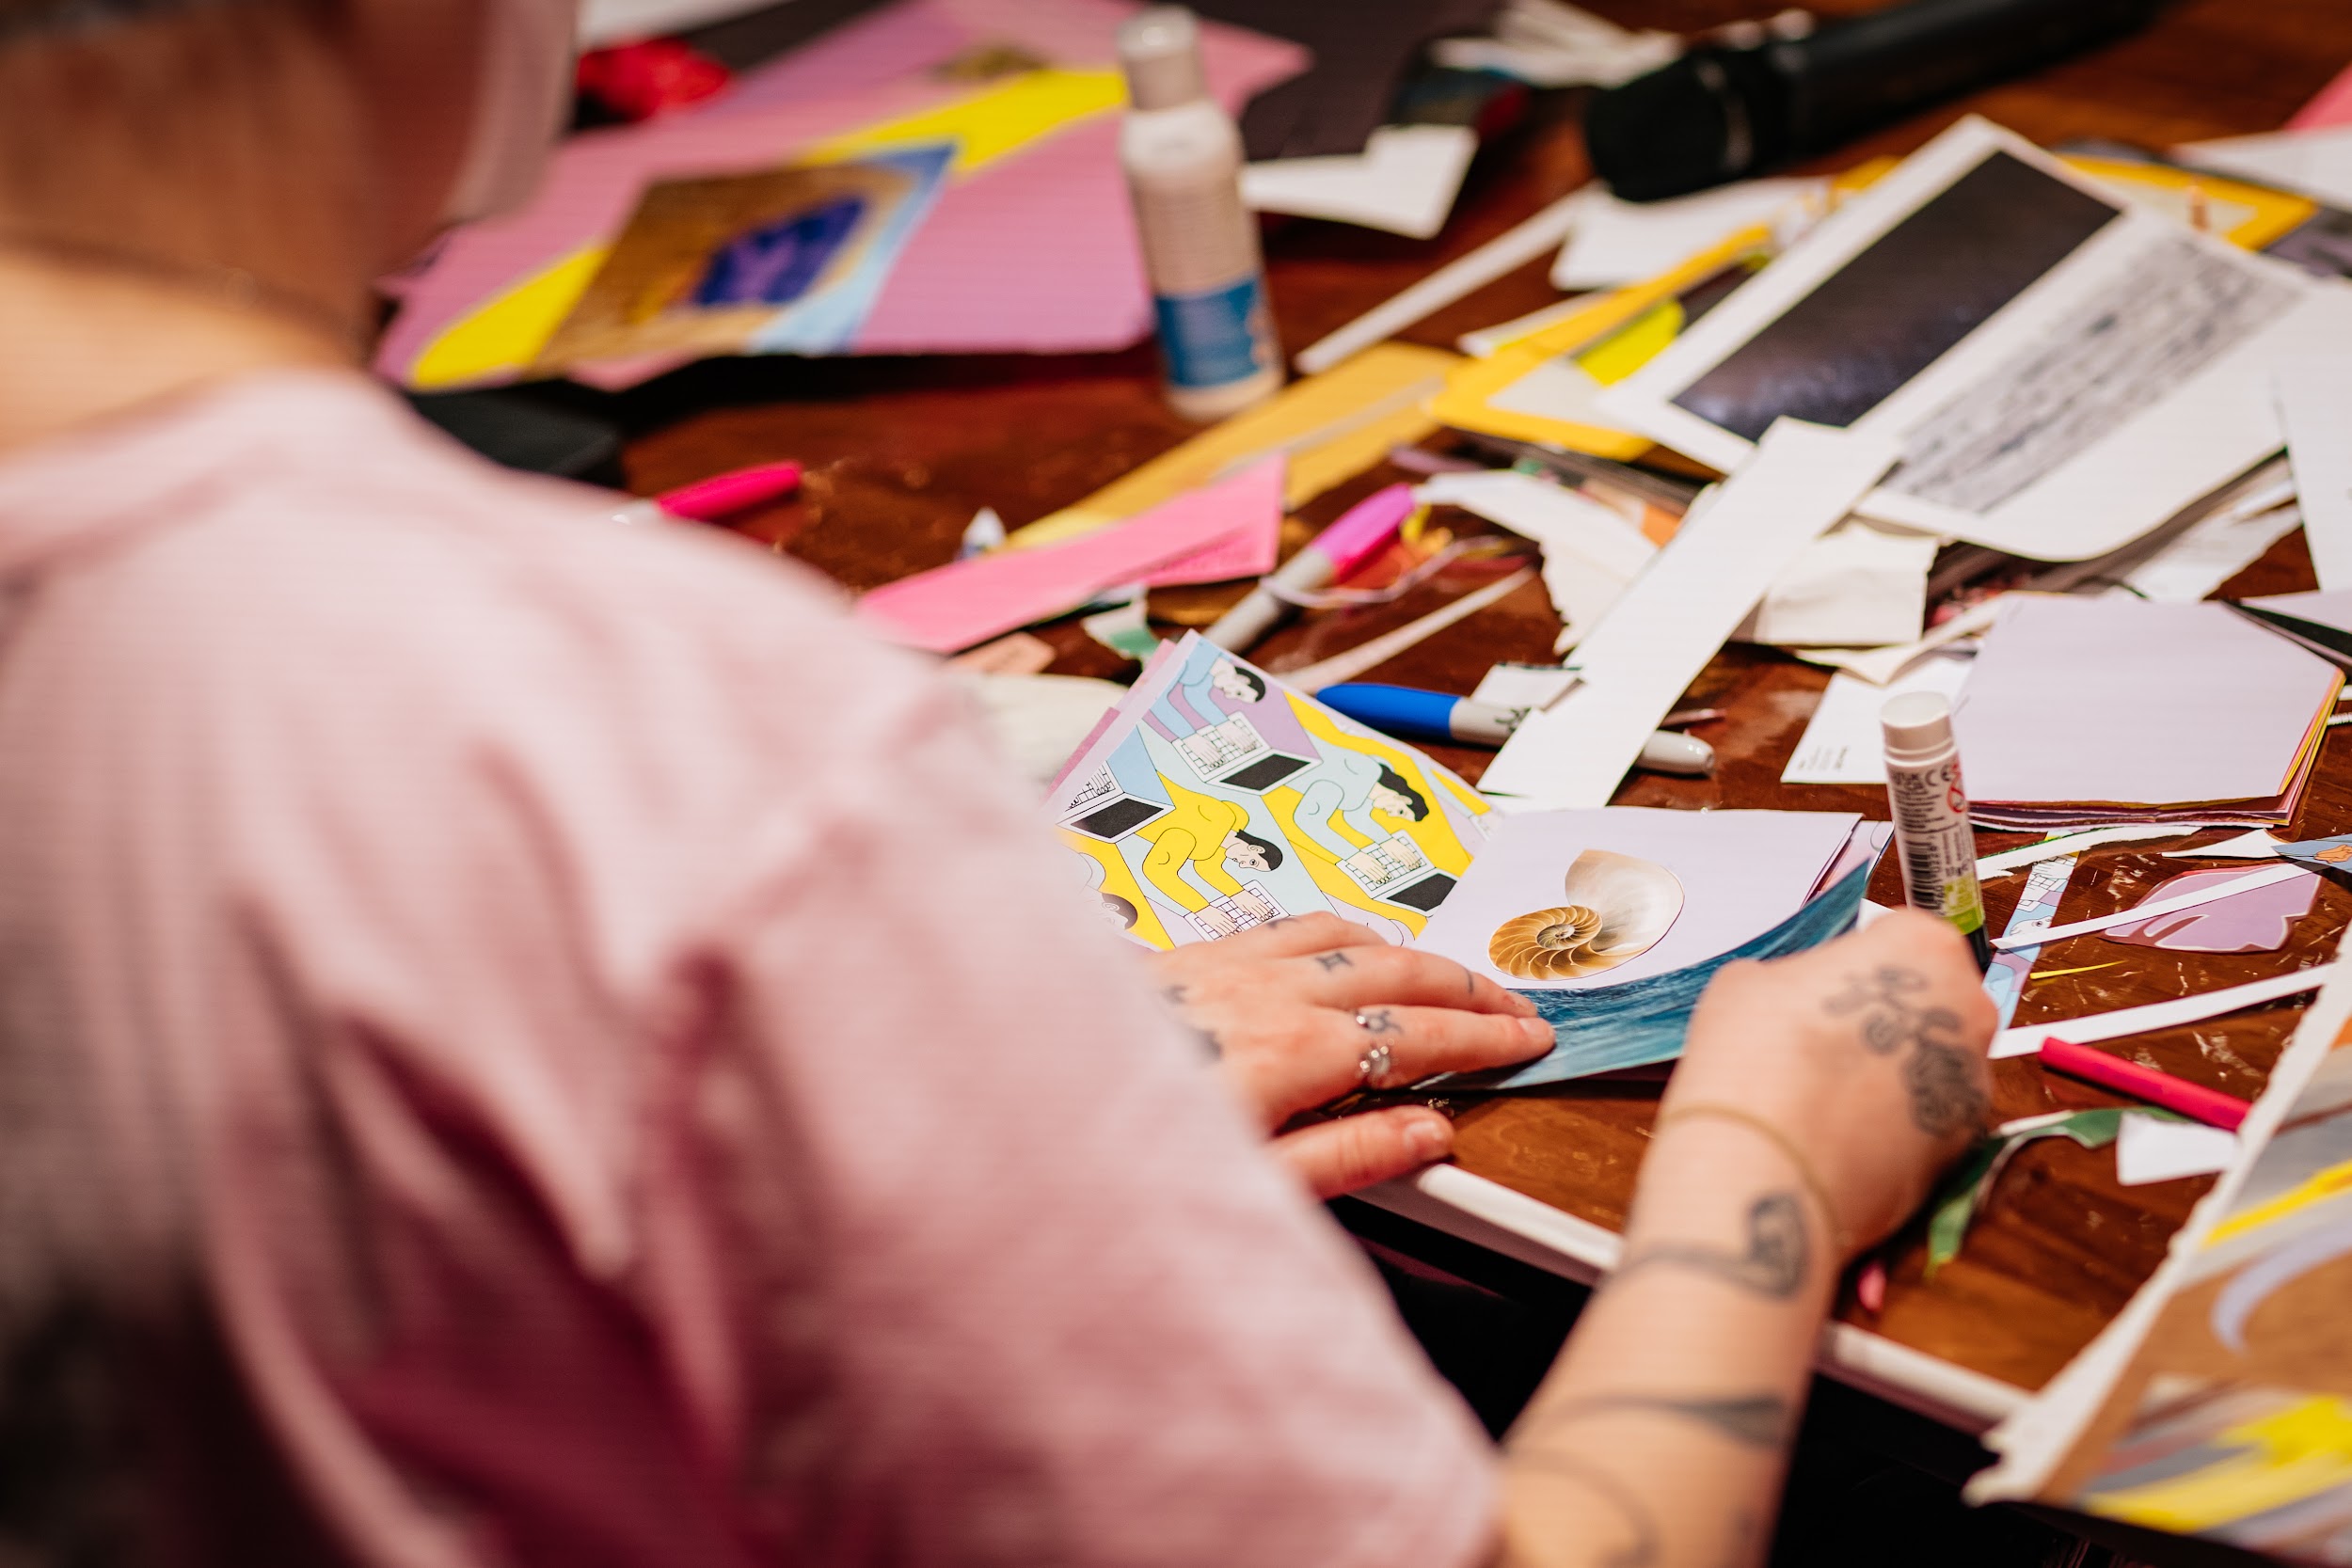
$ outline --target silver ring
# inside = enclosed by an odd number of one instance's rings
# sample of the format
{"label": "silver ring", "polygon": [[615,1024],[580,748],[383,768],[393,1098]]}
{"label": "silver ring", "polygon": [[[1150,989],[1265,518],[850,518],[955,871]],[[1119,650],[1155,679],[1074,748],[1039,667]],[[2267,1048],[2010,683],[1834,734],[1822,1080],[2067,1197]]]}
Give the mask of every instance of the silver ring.
{"label": "silver ring", "polygon": [[[1375,1038],[1359,1060],[1359,1087],[1378,1088],[1388,1075],[1392,1064],[1392,1051],[1386,1042]],[[1355,1023],[1369,1034],[1373,1032],[1373,1022],[1362,1011],[1354,1015]]]}

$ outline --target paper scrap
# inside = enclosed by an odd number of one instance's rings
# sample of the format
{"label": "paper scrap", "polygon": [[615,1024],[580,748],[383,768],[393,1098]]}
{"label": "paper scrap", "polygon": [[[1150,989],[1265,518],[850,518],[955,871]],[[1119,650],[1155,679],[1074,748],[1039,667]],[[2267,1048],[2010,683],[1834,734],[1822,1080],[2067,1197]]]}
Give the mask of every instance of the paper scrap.
{"label": "paper scrap", "polygon": [[2312,562],[2321,591],[2352,589],[2352,372],[2335,357],[2293,358],[2277,367],[2278,397]]}
{"label": "paper scrap", "polygon": [[[2302,879],[2288,879],[2268,888],[2241,892],[2196,909],[2109,927],[2103,935],[2106,941],[2173,951],[2218,954],[2280,951],[2291,938],[2296,922],[2309,912],[2320,883],[2316,873],[2307,873]],[[2238,868],[2213,868],[2182,872],[2151,890],[2142,902],[2149,909],[2243,874]]]}
{"label": "paper scrap", "polygon": [[2265,830],[2254,830],[2210,845],[2164,852],[2164,858],[2193,859],[2275,859],[2280,847],[2280,841]]}
{"label": "paper scrap", "polygon": [[2119,824],[2058,835],[2030,845],[1979,859],[1976,869],[1980,879],[1989,879],[2058,856],[2074,854],[2106,844],[2177,837],[2216,825],[2183,822]]}
{"label": "paper scrap", "polygon": [[1916,641],[1899,646],[1858,651],[1842,648],[1795,649],[1798,657],[1813,663],[1847,671],[1866,681],[1883,686],[1928,653],[1982,634],[1999,618],[2001,602],[1997,597],[1971,607],[1939,626]]}
{"label": "paper scrap", "polygon": [[2310,875],[2298,866],[2275,866],[2238,874],[2231,879],[2136,908],[2050,928],[2026,939],[2004,937],[1992,942],[1996,951],[2031,942],[2045,943],[2146,920],[2253,892]]}
{"label": "paper scrap", "polygon": [[1247,165],[1240,177],[1245,203],[1253,210],[1339,221],[1422,239],[1432,238],[1444,227],[1477,147],[1477,132],[1468,125],[1387,125],[1374,131],[1361,154],[1296,158]]}
{"label": "paper scrap", "polygon": [[1474,702],[1523,712],[1540,710],[1552,705],[1577,683],[1576,673],[1563,666],[1503,662],[1490,666],[1470,696]]}
{"label": "paper scrap", "polygon": [[1439,40],[1430,50],[1437,64],[1454,70],[1497,71],[1546,89],[1584,85],[1613,87],[1652,71],[1677,57],[1684,44],[1678,34],[1656,30],[1631,31],[1561,0],[1508,0],[1491,25],[1492,36]]}
{"label": "paper scrap", "polygon": [[1784,784],[1883,784],[1885,780],[1881,710],[1896,696],[1917,691],[1936,692],[1948,698],[1957,697],[1968,675],[1970,660],[1963,656],[1945,655],[1922,659],[1887,686],[1875,686],[1844,672],[1835,673],[1781,777]]}
{"label": "paper scrap", "polygon": [[2237,1136],[2228,1130],[2131,1111],[2123,1117],[2116,1148],[2118,1184],[2129,1187],[2217,1173],[2230,1166],[2238,1149]]}
{"label": "paper scrap", "polygon": [[1651,278],[1749,227],[1771,220],[1790,208],[1826,200],[1830,182],[1820,179],[1770,179],[1743,182],[1666,200],[1636,203],[1622,200],[1599,186],[1587,187],[1579,203],[1574,226],[1549,275],[1553,287],[1568,292],[1616,286]]}
{"label": "paper scrap", "polygon": [[1870,646],[1910,643],[1919,636],[1926,608],[1927,586],[1940,543],[1931,535],[1851,517],[1809,545],[1772,584],[1754,612],[1734,634],[1735,640],[1792,648],[1834,645]]}
{"label": "paper scrap", "polygon": [[1140,662],[1150,657],[1160,641],[1148,626],[1146,592],[1137,584],[1124,603],[1086,617],[1079,625],[1093,641],[1126,658]]}
{"label": "paper scrap", "polygon": [[1006,542],[1007,531],[1001,517],[993,507],[982,506],[976,514],[961,536],[957,560],[967,560],[999,547]]}
{"label": "paper scrap", "polygon": [[1024,777],[1042,787],[1127,690],[1118,683],[1092,678],[1041,674],[960,673],[956,679],[978,699],[989,732],[1001,755]]}
{"label": "paper scrap", "polygon": [[[2045,930],[2053,924],[2067,887],[2079,863],[2070,855],[2039,863],[2032,869],[2002,934],[2006,937],[2020,937]],[[1984,988],[1995,1006],[1998,1028],[2006,1028],[2013,1018],[2033,966],[2042,949],[2028,944],[1995,953],[1985,975]]]}
{"label": "paper scrap", "polygon": [[2075,1043],[2094,1043],[2200,1022],[2322,988],[2333,974],[2337,965],[2328,963],[2253,982],[2178,999],[2063,1020],[2004,1029],[1994,1036],[1989,1054],[1995,1059],[2029,1054],[2037,1051],[2044,1038],[2054,1037]]}
{"label": "paper scrap", "polygon": [[2187,144],[2174,149],[2173,157],[2188,165],[2313,197],[2339,207],[2352,206],[2352,128],[2330,128],[2249,135]]}
{"label": "paper scrap", "polygon": [[1563,486],[1515,469],[1437,475],[1420,486],[1417,495],[1426,504],[1454,504],[1534,541],[1543,548],[1543,577],[1564,626],[1557,650],[1570,648],[1603,619],[1624,591],[1655,556],[1658,547],[1616,512]]}
{"label": "paper scrap", "polygon": [[857,618],[877,634],[924,651],[948,653],[1083,606],[1108,588],[1150,578],[1156,571],[1221,544],[1237,530],[1259,529],[1268,509],[1279,510],[1280,468],[1272,463],[1260,465],[1226,482],[1179,497],[1120,526],[1043,549],[1000,551],[920,573],[874,590],[858,601]]}
{"label": "paper scrap", "polygon": [[1766,434],[1750,461],[1725,483],[1708,506],[1693,515],[1577,651],[1583,684],[1549,711],[1531,716],[1488,767],[1482,787],[1573,807],[1604,805],[1648,737],[1771,583],[1812,539],[1849,514],[1855,499],[1885,472],[1898,455],[1894,443],[1784,420]]}

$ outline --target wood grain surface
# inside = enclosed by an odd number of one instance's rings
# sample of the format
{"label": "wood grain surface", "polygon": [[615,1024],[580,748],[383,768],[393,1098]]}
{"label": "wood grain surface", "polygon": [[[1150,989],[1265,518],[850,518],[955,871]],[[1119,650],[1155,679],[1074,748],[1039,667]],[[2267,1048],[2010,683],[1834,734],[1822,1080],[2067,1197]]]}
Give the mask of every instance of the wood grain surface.
{"label": "wood grain surface", "polygon": [[[973,511],[989,504],[1015,526],[1070,503],[1190,434],[1159,402],[1149,346],[1120,355],[1077,357],[716,362],[682,372],[624,399],[631,485],[646,493],[755,461],[793,456],[810,467],[805,495],[751,519],[744,530],[859,590],[947,561]],[[2206,1180],[2120,1189],[2110,1155],[2047,1139],[2019,1157],[1958,1260],[1927,1285],[1915,1229],[1894,1248],[1884,1313],[1871,1318],[1848,1299],[1840,1313],[1904,1343],[2027,1388],[2046,1382],[2149,1275]],[[1890,127],[1820,166],[1914,149],[1966,110],[1980,113],[2044,143],[2090,135],[2155,145],[2276,128],[2352,56],[2352,7],[2340,0],[2182,0],[2137,37]],[[1574,95],[1563,95],[1482,153],[1452,223],[1426,244],[1305,220],[1268,228],[1273,303],[1293,353],[1587,180]],[[1612,1227],[1621,1223],[1655,1108],[1655,1086],[1576,1085],[1456,1105],[1462,1165],[1573,1213]],[[1618,803],[1692,809],[1729,806],[1887,812],[1881,790],[1782,786],[1777,779],[1827,680],[1824,672],[1744,645],[1720,655],[1689,695],[1729,714],[1697,729],[1723,759],[1712,779],[1629,778]],[[2288,953],[2205,958],[2076,938],[2044,951],[2039,969],[2106,968],[2028,983],[2017,1022],[2060,1018],[2205,990],[2324,960],[2352,911],[2352,890],[2328,882]],[[1557,622],[1536,584],[1378,671],[1380,678],[1466,692],[1496,659],[1548,659]],[[2241,1096],[2257,1093],[2300,1012],[2292,1004],[2128,1042],[2131,1055]],[[1279,672],[1352,645],[1435,607],[1495,566],[1470,564],[1389,608],[1316,616],[1260,647],[1254,657]],[[1404,336],[1436,345],[1556,299],[1537,261],[1425,321]],[[2182,863],[2117,849],[2085,857],[2060,915],[2074,920],[2132,902]],[[1995,1064],[2000,1117],[2119,1102],[2098,1089],[2043,1073],[2030,1059]],[[2296,836],[2352,829],[2352,733],[2330,732]],[[1625,24],[1693,30],[1766,8],[1704,0],[1588,0],[1593,8]],[[2299,532],[2227,587],[2231,594],[2289,591],[2313,585]],[[1132,670],[1067,624],[1045,630],[1064,673],[1118,676]],[[1320,499],[1289,526],[1291,546],[1374,488],[1409,476],[1383,467]],[[1162,593],[1151,608],[1163,631],[1203,624],[1238,588]],[[1996,933],[2024,879],[2013,875],[1987,886]],[[1439,747],[1436,754],[1475,780],[1486,754]],[[1899,902],[1890,859],[1873,895]],[[1870,10],[1870,4],[1816,3],[1825,15]],[[1484,526],[1448,513],[1438,519],[1467,533]],[[2026,839],[1985,834],[1988,852]]]}

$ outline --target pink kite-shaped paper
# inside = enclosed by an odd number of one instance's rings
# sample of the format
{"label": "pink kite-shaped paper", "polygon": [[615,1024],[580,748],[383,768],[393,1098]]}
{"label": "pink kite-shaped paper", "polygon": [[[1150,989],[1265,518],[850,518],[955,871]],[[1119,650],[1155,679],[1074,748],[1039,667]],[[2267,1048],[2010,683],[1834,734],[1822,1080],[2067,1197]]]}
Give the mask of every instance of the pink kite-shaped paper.
{"label": "pink kite-shaped paper", "polygon": [[1030,624],[1069,612],[1108,590],[1138,582],[1201,581],[1202,562],[1243,561],[1242,576],[1270,567],[1265,543],[1279,531],[1285,463],[1275,456],[1227,480],[1180,496],[1134,518],[1058,545],[995,551],[914,575],[869,592],[858,603],[856,617],[877,635],[931,653],[954,652]]}
{"label": "pink kite-shaped paper", "polygon": [[[2217,954],[2276,951],[2286,945],[2295,922],[2310,911],[2320,880],[2314,873],[2225,897],[2204,905],[2108,928],[2101,934],[2108,941],[2174,951]],[[2141,900],[2142,906],[2246,876],[2243,866],[2186,872],[2164,881]]]}

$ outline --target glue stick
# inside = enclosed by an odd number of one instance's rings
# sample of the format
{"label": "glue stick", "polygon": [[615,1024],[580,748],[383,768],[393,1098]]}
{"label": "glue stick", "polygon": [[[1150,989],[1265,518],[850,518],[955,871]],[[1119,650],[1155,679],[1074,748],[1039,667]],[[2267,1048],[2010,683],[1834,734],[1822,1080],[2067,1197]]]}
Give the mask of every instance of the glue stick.
{"label": "glue stick", "polygon": [[1267,304],[1256,220],[1244,205],[1239,180],[1244,150],[1237,126],[1207,89],[1197,20],[1182,6],[1158,6],[1131,17],[1118,32],[1118,51],[1128,81],[1130,108],[1120,130],[1120,153],[1136,215],[1145,266],[1154,298],[1168,402],[1180,416],[1199,421],[1221,418],[1266,398],[1282,384],[1281,359]]}
{"label": "glue stick", "polygon": [[1981,971],[1989,967],[1992,956],[1976,865],[1975,845],[1952,729],[1949,699],[1936,692],[1920,691],[1893,698],[1882,708],[1887,785],[1908,902],[1914,907],[1942,916],[1967,937]]}

